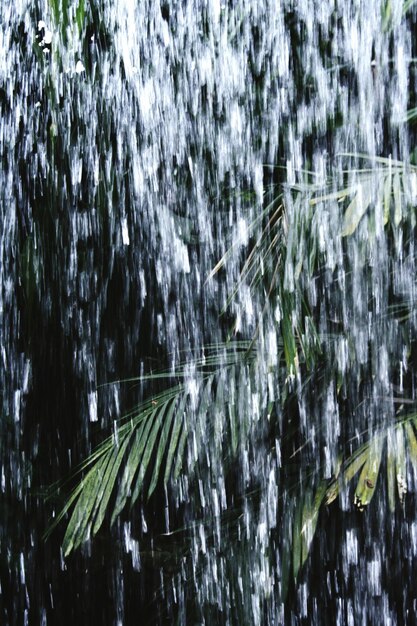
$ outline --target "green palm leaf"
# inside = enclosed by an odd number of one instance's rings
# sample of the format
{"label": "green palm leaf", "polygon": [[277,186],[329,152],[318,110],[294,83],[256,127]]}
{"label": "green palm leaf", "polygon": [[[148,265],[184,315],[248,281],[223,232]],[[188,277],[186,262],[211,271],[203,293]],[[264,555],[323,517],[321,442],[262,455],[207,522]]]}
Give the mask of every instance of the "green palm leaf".
{"label": "green palm leaf", "polygon": [[367,457],[361,471],[355,493],[354,498],[355,505],[361,510],[369,504],[374,494],[380,466],[383,446],[385,437],[380,435],[373,437],[367,450]]}
{"label": "green palm leaf", "polygon": [[[181,472],[192,416],[197,415],[201,425],[192,432],[198,437],[206,437],[209,430],[204,422],[209,422],[208,412],[212,411],[226,424],[226,415],[232,415],[234,401],[224,391],[224,377],[230,371],[233,377],[240,368],[254,362],[255,349],[247,342],[208,347],[206,356],[195,361],[195,382],[197,386],[197,399],[192,401],[186,381],[157,394],[126,416],[113,435],[105,440],[92,454],[76,473],[85,473],[78,485],[74,488],[62,510],[57,517],[47,534],[73,509],[66,530],[63,542],[63,548],[65,556],[99,531],[109,510],[112,524],[125,507],[128,501],[133,505],[141,494],[149,499],[159,483],[166,485],[171,478],[176,479]],[[239,433],[239,426],[235,423],[231,434],[234,451]],[[142,377],[147,380],[173,377],[169,372]],[[179,368],[177,375],[185,378],[185,368]]]}
{"label": "green palm leaf", "polygon": [[295,516],[293,534],[293,571],[294,579],[296,579],[301,568],[302,568],[308,557],[312,541],[313,540],[317,524],[319,512],[326,492],[326,481],[322,481],[315,490],[309,487],[305,488],[303,496],[299,498],[298,504]]}
{"label": "green palm leaf", "polygon": [[342,229],[342,236],[345,237],[353,234],[362,218],[365,214],[372,200],[373,192],[372,185],[367,181],[362,181],[358,186],[355,194],[348,206],[344,215]]}
{"label": "green palm leaf", "polygon": [[[132,504],[135,503],[144,485],[144,479],[146,475],[155,446],[157,439],[161,433],[163,420],[168,404],[167,402],[163,403],[152,412],[148,421],[143,431],[141,450],[136,460],[138,467],[135,484],[131,500]],[[165,445],[160,445],[161,454],[165,453]],[[177,413],[178,420],[182,421],[182,416]],[[141,457],[139,462],[139,456]],[[148,491],[148,497],[150,496]],[[154,472],[156,467],[155,464]]]}
{"label": "green palm leaf", "polygon": [[326,491],[325,498],[324,500],[327,505],[332,503],[338,496],[341,488],[349,483],[366,462],[369,444],[365,444],[353,453],[344,463],[338,476],[331,481]]}

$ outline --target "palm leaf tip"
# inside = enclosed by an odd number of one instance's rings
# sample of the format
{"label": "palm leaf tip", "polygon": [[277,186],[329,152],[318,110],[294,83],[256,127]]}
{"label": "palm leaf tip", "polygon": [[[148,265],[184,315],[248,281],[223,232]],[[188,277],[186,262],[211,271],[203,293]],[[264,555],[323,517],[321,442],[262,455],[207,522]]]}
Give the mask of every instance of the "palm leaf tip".
{"label": "palm leaf tip", "polygon": [[380,466],[382,453],[383,441],[378,435],[372,439],[367,451],[367,457],[360,474],[354,497],[354,504],[361,512],[369,504],[374,494]]}

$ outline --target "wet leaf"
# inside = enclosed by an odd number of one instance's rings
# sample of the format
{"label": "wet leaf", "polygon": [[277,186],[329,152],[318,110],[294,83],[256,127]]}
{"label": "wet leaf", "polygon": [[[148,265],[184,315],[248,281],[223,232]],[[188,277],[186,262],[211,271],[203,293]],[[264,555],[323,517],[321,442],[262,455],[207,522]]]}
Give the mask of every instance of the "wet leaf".
{"label": "wet leaf", "polygon": [[76,20],[79,32],[80,37],[83,31],[85,15],[85,0],[79,0],[78,5],[76,11]]}
{"label": "wet leaf", "polygon": [[104,476],[101,488],[97,495],[97,499],[98,507],[96,506],[94,511],[95,515],[94,524],[92,531],[93,535],[99,530],[103,522],[105,514],[106,514],[109,501],[112,495],[116,480],[118,476],[120,467],[123,461],[127,447],[129,444],[133,429],[131,430],[120,444],[115,446]]}
{"label": "wet leaf", "polygon": [[400,175],[397,171],[393,178],[393,186],[394,208],[394,222],[395,226],[399,225],[402,219],[402,201],[401,184],[401,180]]}
{"label": "wet leaf", "polygon": [[408,446],[410,462],[411,462],[415,473],[417,477],[417,440],[414,429],[409,420],[404,425],[406,435],[407,435]]}
{"label": "wet leaf", "polygon": [[163,419],[163,426],[161,430],[160,440],[157,449],[155,463],[152,476],[147,495],[148,500],[156,488],[158,482],[163,458],[167,453],[167,445],[174,420],[175,410],[178,402],[177,398],[175,398],[168,403],[167,404],[167,409],[165,412]]}
{"label": "wet leaf", "polygon": [[397,426],[395,430],[395,464],[397,487],[399,499],[402,504],[407,491],[407,482],[406,457],[403,424]]}
{"label": "wet leaf", "polygon": [[390,211],[392,191],[392,175],[390,171],[384,181],[383,194],[383,221],[385,226],[389,222],[390,216]]}
{"label": "wet leaf", "polygon": [[360,474],[354,497],[355,506],[362,510],[369,504],[374,494],[378,477],[384,440],[385,439],[379,434],[372,438],[367,451],[367,457]]}
{"label": "wet leaf", "polygon": [[183,456],[188,434],[188,430],[186,420],[186,414],[184,414],[184,421],[182,430],[178,444],[174,468],[173,473],[174,480],[177,479],[181,471],[183,463]]}
{"label": "wet leaf", "polygon": [[395,509],[395,493],[396,475],[395,458],[396,454],[395,447],[395,427],[389,427],[387,431],[387,476],[388,498],[388,502],[390,511],[393,512]]}
{"label": "wet leaf", "polygon": [[303,508],[301,524],[301,537],[302,541],[300,567],[302,568],[308,557],[311,545],[316,529],[319,513],[326,491],[326,481],[322,481],[315,491],[309,490],[306,495]]}
{"label": "wet leaf", "polygon": [[134,477],[138,469],[138,464],[141,458],[141,451],[143,451],[143,443],[142,438],[145,422],[142,422],[139,426],[135,433],[134,442],[128,454],[122,478],[118,487],[116,501],[111,520],[112,525],[117,517],[125,506],[128,498],[131,494],[131,488]]}
{"label": "wet leaf", "polygon": [[294,515],[292,543],[292,561],[293,576],[296,581],[302,562],[302,546],[303,542],[302,535],[302,516],[304,504],[304,494],[299,493],[297,503]]}
{"label": "wet leaf", "polygon": [[365,463],[368,456],[368,448],[369,444],[365,444],[352,454],[343,464],[337,477],[333,479],[328,487],[327,487],[324,499],[325,504],[329,504],[335,500],[339,493],[341,488],[349,483]]}
{"label": "wet leaf", "polygon": [[405,0],[403,6],[403,15],[407,12],[416,4],[417,0]]}
{"label": "wet leaf", "polygon": [[167,456],[164,477],[164,484],[167,483],[170,477],[175,455],[178,455],[178,443],[181,433],[185,431],[186,433],[186,428],[184,422],[185,409],[188,397],[188,396],[185,392],[179,404],[178,409],[173,427],[167,452]]}
{"label": "wet leaf", "polygon": [[342,228],[342,236],[345,237],[353,234],[362,218],[365,214],[372,200],[372,194],[371,185],[368,180],[365,182],[361,182],[358,186],[358,191],[348,206],[344,216]]}
{"label": "wet leaf", "polygon": [[[131,498],[131,506],[136,502],[143,487],[143,481],[147,466],[156,436],[156,432],[154,430],[153,443],[151,439],[152,428],[156,419],[154,418],[159,416],[159,410],[155,410],[148,415],[142,432],[138,458],[136,459],[137,467],[138,468]],[[157,418],[157,424],[160,422]]]}
{"label": "wet leaf", "polygon": [[[230,402],[228,402],[228,412],[230,432],[232,453],[234,455],[236,454],[238,446],[238,419],[234,397],[232,397]],[[230,373],[230,378],[233,383],[236,378],[235,368],[233,367]]]}
{"label": "wet leaf", "polygon": [[88,473],[81,483],[82,484],[76,504],[67,527],[63,542],[63,550],[64,556],[68,556],[71,551],[76,548],[90,537],[92,518],[92,514],[97,502],[97,497],[101,488],[103,477],[110,460],[109,456],[105,454],[98,462]]}

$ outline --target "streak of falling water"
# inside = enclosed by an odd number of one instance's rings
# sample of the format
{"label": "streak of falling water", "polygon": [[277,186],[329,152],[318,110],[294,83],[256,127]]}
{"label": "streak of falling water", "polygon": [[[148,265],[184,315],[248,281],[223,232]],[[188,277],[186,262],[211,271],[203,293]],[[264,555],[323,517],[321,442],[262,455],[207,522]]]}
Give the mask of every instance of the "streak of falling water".
{"label": "streak of falling water", "polygon": [[[390,426],[384,445],[390,451],[404,449],[395,416],[415,400],[416,270],[414,237],[417,175],[414,169],[416,128],[405,123],[408,109],[416,106],[416,9],[413,2],[381,0],[258,0],[100,1],[21,0],[0,6],[1,260],[0,275],[1,420],[0,424],[1,508],[0,616],[3,624],[101,623],[106,624],[161,623],[182,624],[409,624],[416,599],[409,582],[416,573],[415,497],[390,515],[390,488],[381,469],[380,490],[361,518],[346,487],[335,506],[322,508],[314,540],[311,520],[300,528],[300,537],[313,539],[309,557],[296,582],[291,572],[297,556],[290,544],[308,484],[331,479],[340,471],[340,454],[353,451],[380,428]],[[113,422],[150,391],[146,385],[102,384],[159,369],[174,370],[185,361],[190,402],[190,436],[180,479],[157,494],[154,506],[145,502],[64,562],[58,533],[45,544],[42,538],[52,508],[43,497],[44,487],[65,476],[106,432],[118,432]],[[223,370],[213,392],[227,399],[226,407],[201,415],[195,360],[205,345],[224,341],[228,335],[247,340],[256,337],[256,366]],[[277,238],[260,254],[261,278],[244,281],[227,307],[245,260],[267,223],[252,224],[277,188],[283,189],[286,243],[278,281],[291,304],[291,312],[268,285]],[[295,330],[301,319],[299,367],[282,365],[283,319]],[[232,410],[239,422],[235,456],[225,450]],[[395,466],[397,475],[412,488],[417,461]],[[313,368],[308,366],[308,345],[316,332],[321,346]],[[233,243],[232,253],[219,273],[206,282],[211,269]],[[341,189],[356,188],[349,210]],[[310,313],[317,330],[307,330]]]}

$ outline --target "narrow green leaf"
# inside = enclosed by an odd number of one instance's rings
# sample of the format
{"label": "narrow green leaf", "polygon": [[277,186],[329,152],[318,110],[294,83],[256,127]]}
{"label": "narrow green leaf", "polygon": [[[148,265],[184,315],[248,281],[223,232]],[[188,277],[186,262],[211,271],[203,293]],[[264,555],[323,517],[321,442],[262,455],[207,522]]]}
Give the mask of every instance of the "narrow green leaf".
{"label": "narrow green leaf", "polygon": [[226,401],[225,400],[225,383],[224,374],[222,373],[218,378],[214,403],[213,422],[214,427],[212,431],[214,436],[214,440],[219,453],[221,453],[221,448],[223,441],[223,429],[225,420],[224,417]]}
{"label": "narrow green leaf", "polygon": [[327,505],[334,501],[339,493],[341,487],[346,485],[351,481],[367,460],[368,450],[368,444],[365,444],[352,454],[344,463],[340,471],[339,476],[333,479],[327,489],[324,500]]}
{"label": "narrow green leaf", "polygon": [[159,443],[157,449],[156,459],[153,473],[147,495],[148,499],[149,499],[156,487],[159,477],[162,461],[167,452],[167,444],[172,425],[178,398],[174,398],[170,403],[169,408],[166,413]]}
{"label": "narrow green leaf", "polygon": [[374,494],[379,471],[384,440],[384,438],[380,433],[372,437],[368,449],[366,461],[363,466],[354,495],[354,503],[361,511],[369,504]]}
{"label": "narrow green leaf", "polygon": [[[232,454],[235,455],[237,451],[238,445],[238,424],[236,408],[235,399],[233,396],[228,403],[228,413],[230,430],[231,444]],[[232,367],[230,373],[230,379],[234,385],[235,384],[236,378],[235,367]]]}
{"label": "narrow green leaf", "polygon": [[97,533],[103,522],[108,506],[110,498],[113,493],[114,486],[118,475],[121,464],[124,459],[126,450],[131,438],[133,432],[133,428],[118,445],[114,442],[114,451],[106,471],[106,475],[104,476],[102,486],[98,494],[97,500],[99,505],[92,532],[93,536]]}
{"label": "narrow green leaf", "polygon": [[[150,461],[157,441],[160,434],[166,411],[169,406],[169,403],[165,403],[153,415],[154,423],[148,439],[142,459],[140,470],[139,469],[143,479],[148,471]],[[163,456],[163,443],[159,439],[158,446],[161,450]],[[158,450],[156,456],[156,462],[158,457]],[[149,491],[146,497],[149,498]],[[156,468],[156,463],[154,466],[154,471]]]}
{"label": "narrow green leaf", "polygon": [[293,525],[293,504],[290,502],[285,502],[284,509],[284,516],[282,526],[283,535],[281,555],[281,601],[284,602],[287,597],[289,586],[292,561],[292,547]]}
{"label": "narrow green leaf", "polygon": [[317,204],[327,202],[333,200],[337,200],[339,201],[352,195],[356,190],[356,186],[351,186],[353,187],[348,187],[344,189],[324,195],[319,196],[315,197],[310,200],[310,205],[313,206]]}
{"label": "narrow green leaf", "polygon": [[343,237],[351,235],[354,233],[358,225],[368,208],[371,202],[372,196],[371,181],[367,182],[362,181],[358,186],[358,190],[354,197],[347,208],[344,216],[342,228],[342,235]]}
{"label": "narrow green leaf", "polygon": [[[363,159],[369,161],[373,163],[377,163],[401,169],[404,167],[404,162],[399,160],[395,160],[390,157],[385,157],[375,156],[364,153],[348,153],[338,153],[337,157],[338,156],[343,157],[352,157],[358,159]],[[348,172],[352,171],[351,167]],[[362,169],[358,171],[366,171]]]}
{"label": "narrow green leaf", "polygon": [[403,503],[407,490],[407,482],[406,457],[403,425],[401,424],[395,428],[395,461],[396,477],[398,493],[400,502]]}
{"label": "narrow green leaf", "polygon": [[295,281],[298,281],[302,270],[304,258],[304,250],[306,238],[306,234],[303,227],[299,230],[301,230],[298,242],[297,253],[297,262],[294,269],[294,277]]}
{"label": "narrow green leaf", "polygon": [[396,478],[395,457],[396,453],[395,448],[395,430],[392,426],[387,429],[387,476],[388,498],[388,502],[390,511],[393,512],[395,509],[395,490]]}
{"label": "narrow green leaf", "polygon": [[71,551],[76,548],[89,537],[92,520],[92,514],[96,500],[106,468],[109,462],[109,455],[105,455],[91,468],[86,476],[83,480],[81,489],[63,539],[63,548],[64,556],[68,556]]}
{"label": "narrow green leaf", "polygon": [[142,421],[136,429],[134,440],[127,459],[123,475],[119,486],[116,500],[111,519],[111,525],[113,524],[116,518],[124,508],[131,491],[131,485],[138,469],[141,458],[141,450],[143,450],[143,444],[142,437],[146,422]]}
{"label": "narrow green leaf", "polygon": [[351,461],[348,461],[346,468],[344,469],[343,476],[346,484],[352,480],[364,463],[366,459],[368,452],[368,448],[369,444],[367,443],[362,451],[356,456],[351,455],[353,457]]}
{"label": "narrow green leaf", "polygon": [[322,481],[317,488],[313,498],[313,491],[309,489],[304,502],[302,517],[301,537],[302,541],[300,566],[302,568],[308,557],[312,540],[313,540],[317,524],[319,512],[321,506],[326,492],[326,481]]}
{"label": "narrow green leaf", "polygon": [[56,24],[59,24],[60,16],[60,4],[59,0],[49,0],[50,6],[51,6]]}
{"label": "narrow green leaf", "polygon": [[316,262],[318,254],[317,255],[318,245],[318,237],[314,233],[309,243],[308,254],[308,268],[309,276],[312,277],[316,269]]}
{"label": "narrow green leaf", "polygon": [[385,6],[383,8],[382,22],[382,26],[383,32],[385,32],[389,30],[391,25],[392,19],[392,9],[391,0],[386,0]]}
{"label": "narrow green leaf", "polygon": [[406,117],[405,121],[409,122],[417,118],[417,107],[407,110]]}
{"label": "narrow green leaf", "polygon": [[185,419],[184,414],[188,396],[188,395],[185,391],[176,412],[168,450],[163,482],[166,484],[170,478],[174,457],[177,451],[178,442],[181,432],[182,432]]}
{"label": "narrow green leaf", "polygon": [[184,451],[188,433],[187,417],[184,412],[183,419],[183,427],[182,431],[178,445],[176,458],[173,475],[175,480],[177,479],[180,473],[182,468]]}
{"label": "narrow green leaf", "polygon": [[77,486],[71,493],[69,497],[64,506],[56,517],[55,517],[45,533],[44,534],[43,538],[47,539],[53,531],[59,524],[66,515],[74,503],[78,498],[83,488],[82,481]]}
{"label": "narrow green leaf", "polygon": [[298,493],[297,503],[294,515],[292,545],[292,554],[293,574],[294,580],[296,580],[302,564],[302,514],[304,506],[304,501],[308,494]]}
{"label": "narrow green leaf", "polygon": [[140,462],[133,491],[131,498],[131,506],[135,503],[140,493],[143,486],[143,482],[159,429],[161,420],[166,407],[165,403],[155,409],[154,409],[147,419],[143,432],[141,444],[139,448]]}
{"label": "narrow green leaf", "polygon": [[416,4],[417,0],[405,0],[404,4],[403,5],[403,15],[407,12]]}
{"label": "narrow green leaf", "polygon": [[61,0],[61,5],[62,9],[61,16],[60,15],[61,19],[60,25],[61,23],[61,28],[66,30],[68,26],[69,22],[68,16],[69,0]]}
{"label": "narrow green leaf", "polygon": [[401,186],[401,182],[400,173],[395,173],[393,179],[393,185],[394,207],[394,223],[396,227],[400,224],[402,217],[402,201]]}
{"label": "narrow green leaf", "polygon": [[76,11],[76,20],[80,36],[82,35],[84,23],[85,15],[85,4],[84,0],[79,0],[78,5]]}
{"label": "narrow green leaf", "polygon": [[337,497],[338,496],[340,491],[340,487],[339,478],[334,478],[336,479],[332,479],[332,480],[327,488],[324,501],[326,505],[328,505],[332,503]]}
{"label": "narrow green leaf", "polygon": [[384,226],[389,222],[392,191],[392,175],[390,170],[384,181],[383,194],[383,220]]}
{"label": "narrow green leaf", "polygon": [[285,308],[281,322],[282,337],[283,341],[285,359],[289,376],[293,376],[298,372],[299,364],[296,340],[294,334],[291,319],[292,321],[292,313],[287,304],[283,302]]}

